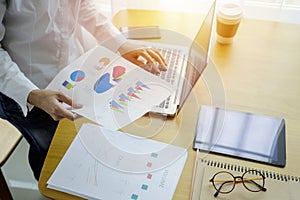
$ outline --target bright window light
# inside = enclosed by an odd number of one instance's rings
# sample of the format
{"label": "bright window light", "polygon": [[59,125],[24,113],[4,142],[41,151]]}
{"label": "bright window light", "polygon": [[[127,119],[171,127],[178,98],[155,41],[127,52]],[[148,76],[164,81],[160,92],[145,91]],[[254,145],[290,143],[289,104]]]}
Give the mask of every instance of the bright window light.
{"label": "bright window light", "polygon": [[[135,9],[158,10],[176,11],[183,12],[196,12],[200,13],[207,10],[207,8],[202,6],[212,2],[212,0],[94,0],[96,4],[98,9],[104,14],[110,18],[120,10],[125,9]],[[300,24],[300,0],[239,0],[242,4],[244,8],[245,14],[244,16],[248,18],[252,18],[264,20],[268,20],[277,21]],[[224,0],[217,0],[218,3]]]}

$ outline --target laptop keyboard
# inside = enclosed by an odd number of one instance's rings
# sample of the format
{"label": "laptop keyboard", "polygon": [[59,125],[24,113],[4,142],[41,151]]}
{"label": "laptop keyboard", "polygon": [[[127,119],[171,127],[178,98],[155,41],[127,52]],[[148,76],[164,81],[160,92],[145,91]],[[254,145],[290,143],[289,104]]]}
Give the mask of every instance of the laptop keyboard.
{"label": "laptop keyboard", "polygon": [[[183,60],[180,56],[181,51],[177,49],[172,49],[158,48],[157,50],[160,52],[165,59],[167,63],[167,71],[161,72],[159,76],[162,79],[168,82],[172,85],[174,85],[178,83],[180,75],[180,71],[178,71],[178,67],[181,65],[182,65]],[[168,109],[170,103],[171,97],[169,96],[168,98],[158,105],[158,107]]]}
{"label": "laptop keyboard", "polygon": [[167,71],[161,72],[160,74],[160,78],[168,82],[173,85],[175,81],[176,77],[177,69],[178,69],[179,59],[180,50],[172,49],[158,49],[162,55],[165,59],[167,63]]}

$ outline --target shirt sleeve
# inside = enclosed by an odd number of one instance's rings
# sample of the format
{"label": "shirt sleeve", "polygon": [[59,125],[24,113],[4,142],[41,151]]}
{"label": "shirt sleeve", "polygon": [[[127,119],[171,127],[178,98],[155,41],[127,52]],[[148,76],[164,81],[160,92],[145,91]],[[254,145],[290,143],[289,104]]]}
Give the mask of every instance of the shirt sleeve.
{"label": "shirt sleeve", "polygon": [[79,23],[96,38],[99,43],[104,46],[115,52],[119,49],[120,46],[126,42],[126,39],[120,32],[111,22],[110,20],[100,13],[99,12],[95,7],[95,4],[91,2],[93,1],[87,0],[82,0],[80,5],[79,14]]}
{"label": "shirt sleeve", "polygon": [[17,64],[11,60],[11,58],[8,53],[2,46],[1,43],[4,37],[5,33],[5,28],[3,24],[3,20],[6,9],[6,0],[0,0],[0,22],[1,20],[0,27],[0,92],[11,98],[19,104],[25,117],[32,106],[27,103],[28,96],[31,91],[38,88],[27,78],[25,76],[20,70]]}

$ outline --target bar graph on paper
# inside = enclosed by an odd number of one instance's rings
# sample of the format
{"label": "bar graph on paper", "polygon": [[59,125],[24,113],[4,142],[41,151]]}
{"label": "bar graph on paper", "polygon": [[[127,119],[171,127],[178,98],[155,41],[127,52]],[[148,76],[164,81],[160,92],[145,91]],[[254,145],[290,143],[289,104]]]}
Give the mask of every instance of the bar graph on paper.
{"label": "bar graph on paper", "polygon": [[47,88],[60,91],[71,97],[74,102],[84,105],[81,109],[72,110],[74,112],[95,122],[109,129],[116,130],[134,121],[150,111],[152,107],[160,103],[173,93],[173,88],[167,83],[156,76],[149,73],[102,46],[99,46],[84,54],[61,71],[57,75]]}

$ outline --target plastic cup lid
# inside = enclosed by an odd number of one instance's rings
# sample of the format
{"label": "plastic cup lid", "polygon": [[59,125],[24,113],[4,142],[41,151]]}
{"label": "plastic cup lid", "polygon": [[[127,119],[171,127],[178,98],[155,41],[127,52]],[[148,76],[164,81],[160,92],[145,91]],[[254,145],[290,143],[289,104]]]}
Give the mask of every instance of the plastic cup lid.
{"label": "plastic cup lid", "polygon": [[220,6],[218,9],[218,13],[217,11],[218,16],[231,20],[237,20],[241,18],[243,13],[243,11],[241,5],[238,4],[233,2],[229,2],[221,5]]}

